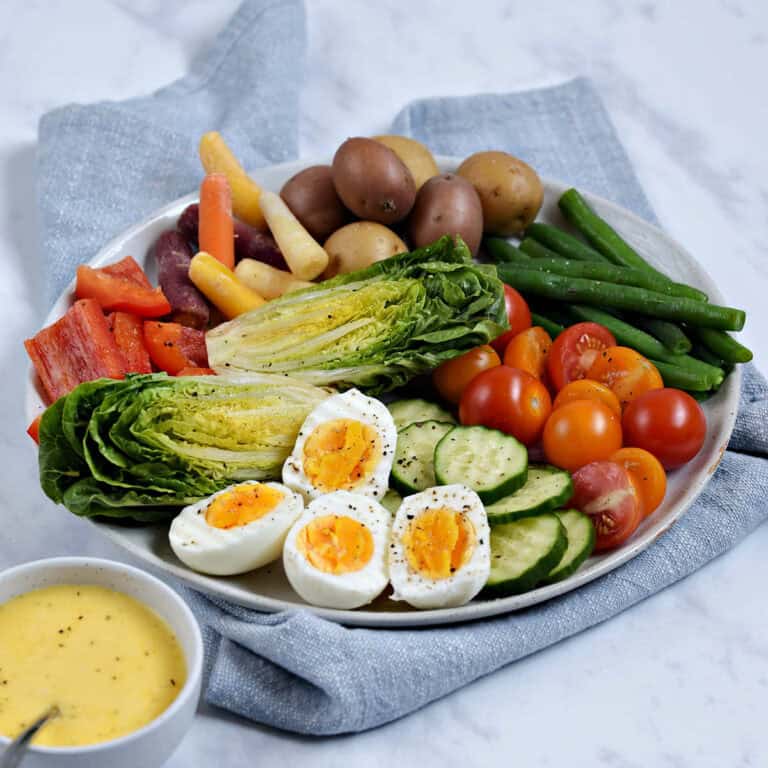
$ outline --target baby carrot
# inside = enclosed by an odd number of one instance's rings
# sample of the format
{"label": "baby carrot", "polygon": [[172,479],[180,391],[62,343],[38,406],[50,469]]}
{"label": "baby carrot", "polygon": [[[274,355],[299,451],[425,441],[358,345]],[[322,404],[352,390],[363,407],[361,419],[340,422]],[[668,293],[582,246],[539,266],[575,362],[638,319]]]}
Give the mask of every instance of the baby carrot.
{"label": "baby carrot", "polygon": [[200,250],[208,253],[230,269],[234,268],[234,229],[232,213],[232,199],[230,187],[225,174],[212,173],[205,176],[200,188],[199,223],[198,237]]}

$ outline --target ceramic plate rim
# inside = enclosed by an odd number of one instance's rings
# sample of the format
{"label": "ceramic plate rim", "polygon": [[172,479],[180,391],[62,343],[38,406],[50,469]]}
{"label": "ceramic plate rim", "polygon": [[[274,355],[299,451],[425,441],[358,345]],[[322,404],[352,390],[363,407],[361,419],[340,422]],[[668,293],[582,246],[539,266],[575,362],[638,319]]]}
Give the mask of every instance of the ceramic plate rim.
{"label": "ceramic plate rim", "polygon": [[[740,391],[741,373],[737,365],[716,397],[718,406],[727,409],[724,423],[715,438],[714,459],[690,484],[683,498],[664,515],[630,541],[628,545],[606,556],[587,570],[580,570],[565,580],[518,595],[474,602],[460,607],[419,611],[391,611],[341,610],[317,607],[252,593],[244,594],[245,590],[228,582],[193,572],[182,565],[169,563],[124,535],[119,525],[93,520],[87,520],[114,542],[155,571],[167,574],[204,593],[228,600],[244,607],[267,612],[307,610],[320,617],[350,626],[383,627],[414,627],[458,623],[513,612],[548,600],[576,589],[614,570],[645,550],[686,512],[709,480],[723,455],[735,423]],[[722,296],[716,284],[688,251],[657,227],[643,220],[626,209],[597,195],[584,193],[585,197],[603,213],[628,220],[641,230],[650,231],[659,240],[684,257],[694,270],[694,281],[707,291],[712,299],[722,303]],[[104,265],[121,254],[123,245],[159,220],[180,211],[188,204],[197,200],[197,193],[193,192],[159,208],[108,242],[88,263],[93,266]],[[328,162],[327,158],[294,161],[267,166],[255,172],[286,178],[309,165]],[[33,368],[29,365],[25,397],[26,413],[31,421],[42,409]],[[74,279],[58,297],[42,325],[47,325],[60,317],[60,307],[74,292]],[[571,185],[544,177],[545,197],[562,192]],[[462,158],[447,156],[435,156],[442,171],[456,169]],[[147,256],[133,254],[140,264]]]}

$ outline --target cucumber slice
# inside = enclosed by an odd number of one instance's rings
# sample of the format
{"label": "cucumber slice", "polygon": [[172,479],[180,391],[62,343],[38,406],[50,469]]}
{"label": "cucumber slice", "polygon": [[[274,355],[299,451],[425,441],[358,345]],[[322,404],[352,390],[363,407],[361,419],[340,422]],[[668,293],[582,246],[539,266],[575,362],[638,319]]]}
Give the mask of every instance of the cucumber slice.
{"label": "cucumber slice", "polygon": [[449,432],[454,429],[453,425],[431,420],[408,425],[398,433],[396,450],[391,473],[391,481],[395,489],[406,495],[424,490],[436,485],[434,466],[434,457],[436,444]]}
{"label": "cucumber slice", "polygon": [[398,400],[389,404],[388,408],[392,416],[398,432],[412,423],[427,421],[437,421],[446,423],[455,424],[456,420],[451,413],[439,405],[422,399],[415,398]]}
{"label": "cucumber slice", "polygon": [[555,512],[566,530],[568,541],[567,548],[560,561],[544,579],[544,584],[550,584],[566,578],[576,572],[583,562],[589,557],[593,550],[595,542],[595,528],[588,516],[577,510],[569,509]]}
{"label": "cucumber slice", "polygon": [[529,465],[526,484],[514,493],[486,506],[489,524],[493,526],[511,522],[515,520],[536,515],[556,509],[567,503],[573,493],[573,486],[570,473],[549,465]]}
{"label": "cucumber slice", "polygon": [[490,535],[491,557],[491,570],[485,589],[486,593],[492,596],[502,596],[521,593],[530,590],[550,574],[559,563],[567,547],[567,536],[565,528],[555,513],[545,513],[534,517],[530,517],[493,528]]}
{"label": "cucumber slice", "polygon": [[389,488],[381,500],[380,504],[393,515],[397,512],[402,502],[402,497],[396,490]]}
{"label": "cucumber slice", "polygon": [[516,491],[524,485],[527,479],[528,459],[526,447],[513,437],[499,431],[480,426],[464,427],[456,426],[445,435],[436,446],[434,460],[436,481],[441,485],[460,483],[477,492],[484,504],[490,504]]}

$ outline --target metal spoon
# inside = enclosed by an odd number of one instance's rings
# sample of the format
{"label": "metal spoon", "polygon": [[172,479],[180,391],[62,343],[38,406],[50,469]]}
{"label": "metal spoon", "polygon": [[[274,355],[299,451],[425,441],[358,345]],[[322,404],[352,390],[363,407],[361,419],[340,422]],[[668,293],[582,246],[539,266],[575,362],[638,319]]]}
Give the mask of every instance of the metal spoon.
{"label": "metal spoon", "polygon": [[2,756],[0,756],[0,768],[17,768],[23,759],[31,740],[42,727],[51,720],[59,716],[60,712],[58,706],[54,705],[46,712],[15,738],[8,746]]}

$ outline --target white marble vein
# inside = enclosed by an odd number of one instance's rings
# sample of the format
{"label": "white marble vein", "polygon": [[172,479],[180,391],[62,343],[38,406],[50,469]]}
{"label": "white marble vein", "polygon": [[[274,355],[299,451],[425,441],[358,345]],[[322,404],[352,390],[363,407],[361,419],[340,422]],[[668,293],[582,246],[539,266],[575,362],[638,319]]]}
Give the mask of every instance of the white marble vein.
{"label": "white marble vein", "polygon": [[[612,0],[448,3],[440,2],[309,0],[308,78],[302,100],[301,146],[304,157],[330,153],[346,135],[381,132],[404,103],[420,97],[527,88],[585,73],[596,81],[651,201],[668,232],[685,244],[716,278],[727,298],[750,312],[745,337],[763,368],[767,366],[768,288],[768,100],[764,98],[768,50],[768,4],[749,0],[657,2]],[[768,765],[768,740],[764,723],[768,689],[768,638],[763,584],[768,583],[768,529],[764,526],[741,545],[700,572],[614,620],[482,680],[404,720],[365,734],[332,739],[305,739],[263,728],[204,709],[169,767],[278,765],[383,767],[393,765],[449,768],[471,766],[605,766],[609,768],[742,768]],[[65,102],[125,98],[154,90],[179,76],[235,9],[237,0],[77,0],[3,0],[0,8],[0,368],[5,374],[0,410],[0,567],[41,556],[74,552],[124,557],[85,524],[53,508],[37,489],[34,451],[23,432],[26,425],[20,406],[26,362],[19,340],[36,330],[41,314],[33,183],[36,124],[41,113]]]}

